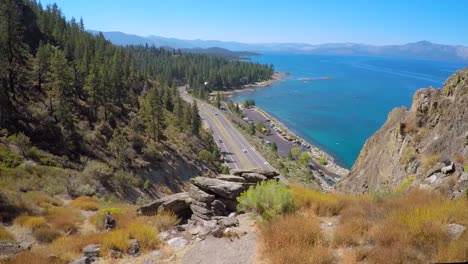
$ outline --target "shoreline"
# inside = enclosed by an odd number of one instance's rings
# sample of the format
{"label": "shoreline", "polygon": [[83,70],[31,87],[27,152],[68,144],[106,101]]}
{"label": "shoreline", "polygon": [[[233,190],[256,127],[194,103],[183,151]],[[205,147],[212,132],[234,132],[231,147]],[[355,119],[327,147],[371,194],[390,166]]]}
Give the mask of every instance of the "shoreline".
{"label": "shoreline", "polygon": [[[342,177],[349,174],[350,170],[343,167],[337,164],[334,157],[325,151],[321,149],[315,145],[302,138],[298,136],[285,125],[270,114],[266,111],[255,105],[254,109],[277,125],[290,139],[296,139],[311,147],[308,151],[312,158],[318,163],[318,161],[322,156],[326,158],[327,164],[322,166],[331,172],[336,174]],[[258,82],[253,84],[244,85],[244,88],[229,91],[225,91],[220,94],[227,98],[234,96],[236,94],[248,91],[253,91],[258,88],[263,88],[268,87],[278,82],[282,81],[291,74],[284,72],[275,72],[270,80]],[[285,136],[281,136],[286,140],[289,140]]]}
{"label": "shoreline", "polygon": [[[253,108],[260,113],[268,119],[283,131],[287,135],[285,136],[292,139],[296,139],[311,147],[308,151],[312,158],[318,163],[321,156],[325,157],[327,164],[322,166],[328,170],[342,177],[349,174],[350,170],[343,167],[337,164],[333,156],[318,147],[317,146],[298,136],[285,125],[281,122],[272,116],[266,111],[256,106]],[[284,139],[289,141],[284,135],[283,137]]]}
{"label": "shoreline", "polygon": [[[253,91],[258,88],[264,88],[272,85],[277,82],[283,81],[285,77],[286,77],[290,74],[289,73],[283,72],[275,72],[269,80],[257,82],[252,84],[247,84],[242,87],[244,88],[226,91],[219,91],[222,97],[223,96],[227,98],[231,97],[236,94],[248,91]],[[215,92],[214,94],[210,94],[210,96],[216,96]]]}

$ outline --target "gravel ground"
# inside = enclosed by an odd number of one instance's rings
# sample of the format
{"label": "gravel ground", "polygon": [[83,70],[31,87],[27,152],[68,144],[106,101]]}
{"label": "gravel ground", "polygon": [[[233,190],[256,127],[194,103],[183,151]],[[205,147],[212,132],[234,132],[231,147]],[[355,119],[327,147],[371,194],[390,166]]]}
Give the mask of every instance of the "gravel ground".
{"label": "gravel ground", "polygon": [[205,240],[194,243],[186,252],[182,259],[182,264],[251,264],[255,262],[256,254],[256,236],[254,232],[254,222],[249,215],[238,215],[239,223],[239,227],[235,228],[236,232],[241,233],[247,232],[239,237],[225,238],[216,238],[212,236],[208,236]]}

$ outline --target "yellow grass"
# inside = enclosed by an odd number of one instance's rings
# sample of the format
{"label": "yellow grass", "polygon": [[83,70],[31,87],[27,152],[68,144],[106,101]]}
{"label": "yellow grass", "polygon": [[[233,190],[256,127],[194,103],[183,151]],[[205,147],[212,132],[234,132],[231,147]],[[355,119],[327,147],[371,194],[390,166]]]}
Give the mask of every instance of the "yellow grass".
{"label": "yellow grass", "polygon": [[15,224],[18,224],[22,226],[34,229],[37,228],[42,227],[46,225],[46,221],[44,217],[40,216],[35,216],[21,215],[14,220]]}
{"label": "yellow grass", "polygon": [[99,202],[95,199],[90,197],[85,196],[81,196],[70,202],[70,206],[76,208],[83,210],[93,211],[97,211],[98,210],[100,206]]}
{"label": "yellow grass", "polygon": [[40,243],[50,243],[62,235],[61,234],[58,230],[52,229],[48,227],[42,227],[33,231],[33,237]]}
{"label": "yellow grass", "polygon": [[13,235],[9,232],[5,228],[4,226],[0,224],[0,242],[3,241],[15,241],[15,239]]}
{"label": "yellow grass", "polygon": [[140,218],[142,222],[155,228],[159,231],[162,231],[170,229],[176,226],[180,221],[174,213],[169,211],[162,211],[152,216],[142,216],[138,218]]}
{"label": "yellow grass", "polygon": [[310,208],[319,216],[330,216],[337,215],[340,211],[344,205],[344,201],[336,194],[328,194],[313,190],[308,189],[298,185],[292,185],[291,189],[297,202],[304,207]]}

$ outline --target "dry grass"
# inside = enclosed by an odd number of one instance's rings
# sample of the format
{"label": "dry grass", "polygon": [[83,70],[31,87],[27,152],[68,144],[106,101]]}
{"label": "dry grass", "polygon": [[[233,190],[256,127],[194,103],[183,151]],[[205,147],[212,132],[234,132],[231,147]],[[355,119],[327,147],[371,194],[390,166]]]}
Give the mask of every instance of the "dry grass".
{"label": "dry grass", "polygon": [[438,262],[444,263],[453,262],[459,262],[468,261],[468,232],[465,231],[461,238],[450,242],[446,244],[439,248],[435,259]]}
{"label": "dry grass", "polygon": [[49,245],[47,249],[55,254],[58,258],[66,263],[70,262],[77,259],[82,255],[81,250],[86,246],[90,244],[102,244],[104,237],[109,233],[97,233],[95,234],[78,235],[73,235],[59,238],[54,241]]}
{"label": "dry grass", "polygon": [[404,125],[403,129],[404,133],[410,134],[417,133],[419,130],[419,128],[416,123],[412,120],[408,122],[403,123],[405,124]]}
{"label": "dry grass", "polygon": [[46,225],[46,221],[44,217],[40,216],[32,216],[26,215],[22,215],[18,217],[17,217],[14,222],[19,225],[30,228],[34,229],[42,227]]}
{"label": "dry grass", "polygon": [[61,236],[61,233],[58,231],[54,229],[52,229],[48,227],[42,227],[33,231],[32,236],[40,243],[50,243],[52,242]]}
{"label": "dry grass", "polygon": [[441,160],[441,156],[439,154],[436,154],[432,155],[423,157],[422,164],[423,171],[425,172],[432,168],[435,164]]}
{"label": "dry grass", "polygon": [[333,254],[331,249],[324,246],[324,242],[319,223],[317,219],[306,217],[297,213],[278,217],[270,222],[267,222],[260,226],[260,235],[262,243],[262,253],[267,257],[269,262],[273,264],[294,263],[333,263],[334,259]]}
{"label": "dry grass", "polygon": [[80,212],[72,208],[68,207],[54,207],[46,210],[46,216],[47,221],[53,228],[61,230],[65,232],[73,231],[78,229],[78,225],[84,221],[83,217]]}
{"label": "dry grass", "polygon": [[32,191],[25,193],[25,198],[27,199],[36,205],[43,208],[48,208],[54,206],[62,206],[63,202],[60,200],[50,196],[43,192],[39,191]]}
{"label": "dry grass", "polygon": [[5,229],[3,225],[0,224],[0,242],[3,241],[15,241],[15,239],[13,235],[7,230]]}
{"label": "dry grass", "polygon": [[344,202],[339,195],[335,194],[328,194],[313,190],[308,189],[298,185],[291,186],[291,191],[293,192],[295,200],[303,207],[312,209],[318,216],[330,216],[337,215],[344,206]]}
{"label": "dry grass", "polygon": [[99,209],[100,205],[97,199],[91,198],[93,197],[81,196],[70,202],[70,206],[78,209],[92,211],[96,211]]}
{"label": "dry grass", "polygon": [[[320,261],[330,261],[327,257],[331,247],[346,248],[341,256],[341,263],[358,263],[362,261],[369,263],[421,263],[466,261],[468,246],[468,232],[464,233],[461,238],[453,241],[449,238],[446,225],[450,223],[455,223],[468,226],[468,200],[464,197],[452,200],[436,191],[414,189],[404,193],[400,193],[377,199],[366,196],[346,196],[339,194],[324,194],[293,185],[292,190],[297,200],[304,208],[297,213],[279,217],[263,224],[260,229],[260,244],[263,256],[272,263],[320,263]],[[335,227],[333,239],[328,247],[322,236],[315,215],[332,215],[336,213],[340,215],[340,223]],[[315,259],[314,248],[320,247],[325,256],[322,260]]]}
{"label": "dry grass", "polygon": [[142,221],[142,222],[155,228],[159,231],[163,231],[168,230],[175,227],[180,221],[176,215],[172,212],[168,211],[162,211],[152,216],[142,216],[138,218]]}

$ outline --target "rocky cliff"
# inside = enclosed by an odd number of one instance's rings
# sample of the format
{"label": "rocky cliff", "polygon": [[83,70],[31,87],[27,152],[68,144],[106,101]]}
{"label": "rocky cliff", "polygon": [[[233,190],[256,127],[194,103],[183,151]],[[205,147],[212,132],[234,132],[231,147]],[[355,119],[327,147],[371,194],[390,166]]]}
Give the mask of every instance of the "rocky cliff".
{"label": "rocky cliff", "polygon": [[418,90],[414,96],[411,109],[397,108],[391,111],[385,124],[372,136],[367,140],[356,161],[349,175],[345,177],[336,184],[336,189],[341,191],[359,193],[391,190],[402,190],[416,186],[420,186],[438,189],[452,196],[459,195],[465,191],[468,185],[468,174],[463,170],[468,170],[468,69],[464,69],[451,76],[445,83],[442,89],[427,88]]}

